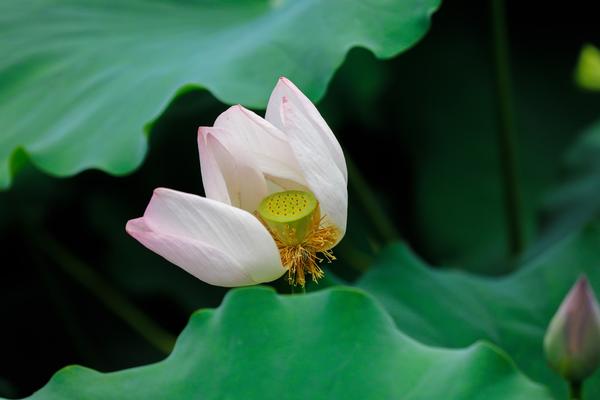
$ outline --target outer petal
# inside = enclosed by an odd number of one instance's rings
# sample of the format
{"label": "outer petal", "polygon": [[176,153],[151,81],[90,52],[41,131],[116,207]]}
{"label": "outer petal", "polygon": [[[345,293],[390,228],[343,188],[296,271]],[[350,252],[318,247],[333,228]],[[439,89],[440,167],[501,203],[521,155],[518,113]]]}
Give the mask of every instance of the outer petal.
{"label": "outer petal", "polygon": [[129,221],[126,228],[127,232],[148,248],[205,282],[215,285],[229,287],[250,285],[274,280],[281,276],[285,271],[281,263],[279,253],[273,240],[268,232],[256,218],[247,212],[220,202],[185,193],[160,188],[156,189],[143,217]]}
{"label": "outer petal", "polygon": [[281,129],[286,135],[289,143],[302,169],[309,188],[315,195],[320,203],[322,211],[328,222],[336,226],[341,231],[340,240],[345,231],[347,216],[347,171],[344,157],[340,146],[329,128],[312,103],[287,79],[281,78],[273,92],[269,101],[266,118]]}
{"label": "outer petal", "polygon": [[326,152],[333,161],[347,182],[347,168],[343,152],[340,145],[335,136],[315,106],[291,81],[284,77],[281,77],[278,82],[271,95],[267,107],[265,119],[286,133],[286,126],[282,112],[282,106],[285,100],[293,108],[306,119],[306,124],[305,140],[315,140],[319,147],[314,151]]}

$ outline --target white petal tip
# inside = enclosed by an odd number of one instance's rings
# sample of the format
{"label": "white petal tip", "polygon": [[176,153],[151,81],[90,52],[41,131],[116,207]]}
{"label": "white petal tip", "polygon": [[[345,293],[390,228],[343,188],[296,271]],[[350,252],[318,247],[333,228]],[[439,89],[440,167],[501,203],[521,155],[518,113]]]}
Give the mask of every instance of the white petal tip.
{"label": "white petal tip", "polygon": [[208,132],[210,128],[211,127],[201,126],[199,127],[198,128],[197,133],[199,138],[206,135]]}
{"label": "white petal tip", "polygon": [[163,195],[167,195],[172,192],[174,191],[171,189],[160,187],[153,189],[153,195],[157,195],[158,196]]}
{"label": "white petal tip", "polygon": [[125,230],[129,235],[139,241],[143,238],[141,237],[150,232],[150,230],[147,226],[146,222],[145,222],[143,217],[141,217],[130,220],[126,223]]}

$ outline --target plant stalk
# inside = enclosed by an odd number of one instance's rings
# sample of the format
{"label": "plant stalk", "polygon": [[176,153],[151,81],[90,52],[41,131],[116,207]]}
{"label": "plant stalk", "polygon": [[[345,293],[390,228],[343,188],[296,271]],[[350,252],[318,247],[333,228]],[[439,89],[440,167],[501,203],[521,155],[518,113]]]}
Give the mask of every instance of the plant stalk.
{"label": "plant stalk", "polygon": [[54,239],[48,235],[38,238],[37,242],[54,262],[70,277],[93,294],[111,311],[153,346],[164,354],[170,354],[175,342],[175,337],[161,327],[141,310],[120,293],[106,280],[100,275],[95,272],[93,268],[87,265]]}
{"label": "plant stalk", "polygon": [[85,341],[86,337],[80,327],[71,307],[72,303],[65,297],[65,293],[54,274],[50,270],[48,264],[34,251],[32,255],[37,269],[46,289],[48,297],[54,307],[57,314],[62,321],[70,341],[78,354],[85,363],[98,364],[96,355],[92,346]]}
{"label": "plant stalk", "polygon": [[363,176],[351,158],[346,154],[346,160],[349,178],[349,183],[356,193],[359,200],[372,223],[385,243],[389,243],[397,240],[400,236],[394,226],[390,221],[390,218],[384,213],[373,192]]}
{"label": "plant stalk", "polygon": [[292,284],[290,284],[290,294],[294,295],[305,294],[306,294],[306,287],[301,285],[300,286],[299,285],[300,289],[298,292],[296,289],[296,285]]}
{"label": "plant stalk", "polygon": [[493,37],[496,88],[498,99],[498,114],[499,120],[498,139],[499,151],[504,192],[504,204],[507,221],[507,231],[510,254],[514,257],[520,254],[524,248],[525,243],[522,225],[522,209],[520,187],[518,177],[517,144],[517,134],[515,128],[512,88],[509,60],[507,29],[504,0],[491,0],[491,18]]}
{"label": "plant stalk", "polygon": [[569,399],[572,400],[583,400],[582,391],[583,384],[579,381],[570,381],[569,384]]}

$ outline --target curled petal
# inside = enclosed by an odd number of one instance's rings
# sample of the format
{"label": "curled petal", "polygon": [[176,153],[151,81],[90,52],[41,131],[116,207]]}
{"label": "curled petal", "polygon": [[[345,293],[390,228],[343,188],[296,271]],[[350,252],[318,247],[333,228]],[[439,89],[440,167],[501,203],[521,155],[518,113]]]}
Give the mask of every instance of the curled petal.
{"label": "curled petal", "polygon": [[200,127],[199,132],[199,147],[203,180],[207,197],[223,201],[251,212],[255,211],[261,200],[273,191],[305,188],[306,184],[303,175],[284,134],[275,127],[254,113],[238,105],[231,107],[217,118],[214,127]]}
{"label": "curled petal", "polygon": [[214,127],[200,127],[198,136],[201,170],[205,191],[207,197],[251,212],[255,211],[260,202],[268,193],[268,188],[265,176],[258,168],[255,161],[245,152],[241,148],[240,144],[234,141],[226,147],[222,143],[224,138],[231,136],[228,132],[223,129]]}
{"label": "curled petal", "polygon": [[327,223],[334,225],[340,232],[340,240],[344,233],[346,228],[348,194],[347,193],[347,171],[344,157],[340,146],[335,137],[312,103],[287,79],[281,78],[271,96],[268,106],[266,118],[284,132],[301,168],[309,188],[315,195],[319,201]]}
{"label": "curled petal", "polygon": [[[207,197],[230,205],[234,205],[231,198],[230,187],[233,192],[237,183],[231,182],[232,177],[235,177],[233,168],[234,164],[232,157],[218,142],[209,139],[211,128],[204,127],[200,127],[198,131],[198,142],[203,186]],[[226,178],[230,180],[229,185]]]}
{"label": "curled petal", "polygon": [[274,280],[280,277],[286,271],[281,264],[279,253],[273,239],[257,218],[247,212],[214,200],[172,190],[160,188],[156,189],[143,217],[128,221],[126,231],[148,248],[205,282],[215,285],[229,287],[251,285]]}
{"label": "curled petal", "polygon": [[302,172],[287,141],[285,134],[264,119],[253,112],[239,105],[231,107],[220,115],[215,122],[214,127],[222,129],[222,133],[218,136],[218,140],[236,156],[246,157],[252,160],[259,170],[266,175],[303,183],[303,177]]}

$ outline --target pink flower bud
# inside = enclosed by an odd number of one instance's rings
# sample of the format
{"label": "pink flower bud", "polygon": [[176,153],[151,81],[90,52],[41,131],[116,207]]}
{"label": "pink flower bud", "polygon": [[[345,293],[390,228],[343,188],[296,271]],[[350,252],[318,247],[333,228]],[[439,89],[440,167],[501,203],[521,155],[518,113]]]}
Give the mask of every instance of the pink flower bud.
{"label": "pink flower bud", "polygon": [[580,382],[593,373],[600,363],[600,308],[586,277],[582,275],[570,291],[550,323],[544,339],[544,350],[550,366],[566,379],[573,382]]}

